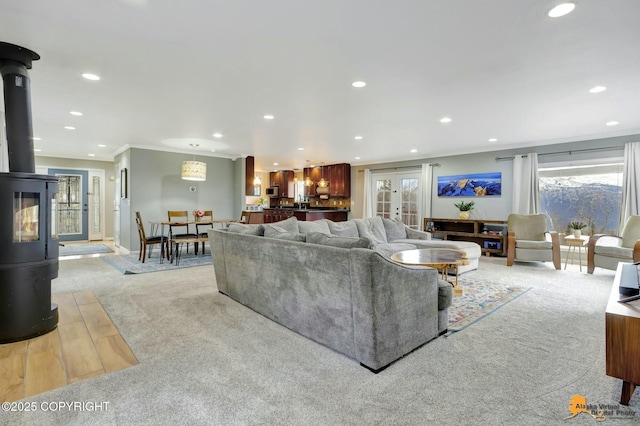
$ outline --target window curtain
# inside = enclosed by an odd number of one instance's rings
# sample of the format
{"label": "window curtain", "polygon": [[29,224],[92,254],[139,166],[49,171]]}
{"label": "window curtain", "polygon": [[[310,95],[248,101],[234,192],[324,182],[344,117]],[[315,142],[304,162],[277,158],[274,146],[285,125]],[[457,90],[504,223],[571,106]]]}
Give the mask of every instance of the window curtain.
{"label": "window curtain", "polygon": [[640,214],[640,187],[637,180],[640,179],[640,173],[637,171],[640,166],[640,142],[634,142],[625,144],[624,151],[624,165],[623,174],[622,201],[620,214],[619,235],[620,235],[627,219],[631,216]]}
{"label": "window curtain", "polygon": [[[422,165],[421,176],[422,190],[421,188],[422,206],[421,205],[422,212],[422,217],[431,217],[431,208],[432,186],[432,164],[424,163]],[[419,229],[424,231],[424,219],[419,224]]]}
{"label": "window curtain", "polygon": [[538,157],[537,153],[530,153],[525,155],[515,155],[513,162],[513,202],[512,209],[513,213],[522,214],[539,214],[540,210],[539,182],[538,173]]}
{"label": "window curtain", "polygon": [[374,196],[373,191],[372,178],[372,174],[370,169],[364,169],[364,179],[363,214],[363,218],[374,217],[375,213]]}

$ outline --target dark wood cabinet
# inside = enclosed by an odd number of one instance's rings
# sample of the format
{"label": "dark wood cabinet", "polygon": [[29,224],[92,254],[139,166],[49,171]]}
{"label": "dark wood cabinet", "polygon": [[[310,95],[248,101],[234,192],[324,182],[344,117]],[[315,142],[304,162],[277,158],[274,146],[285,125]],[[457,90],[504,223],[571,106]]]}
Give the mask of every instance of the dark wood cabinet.
{"label": "dark wood cabinet", "polygon": [[480,246],[482,251],[488,256],[492,254],[503,256],[507,256],[507,238],[506,221],[492,220],[474,220],[452,219],[424,218],[424,229],[432,234],[433,238],[440,238],[446,240],[475,242]]}
{"label": "dark wood cabinet", "polygon": [[303,176],[306,183],[307,177],[311,180],[311,185],[305,185],[305,190],[304,195],[307,197],[314,197],[317,195],[316,191],[316,187],[322,176],[322,167],[315,167],[311,168],[303,168]]}
{"label": "dark wood cabinet", "polygon": [[255,177],[254,156],[248,156],[245,160],[245,195],[250,196],[255,196],[254,189],[254,184],[253,184]]}
{"label": "dark wood cabinet", "polygon": [[293,170],[284,170],[276,172],[270,172],[269,176],[270,186],[279,186],[279,198],[293,198],[294,194],[294,175],[295,175]]}
{"label": "dark wood cabinet", "polygon": [[336,222],[344,221],[348,220],[348,211],[344,210],[315,210],[279,209],[264,209],[264,223],[272,223],[287,219],[294,216],[301,221],[313,221],[323,219],[327,219]]}
{"label": "dark wood cabinet", "polygon": [[305,196],[312,197],[319,195],[316,189],[319,181],[323,178],[329,182],[329,190],[328,195],[338,197],[350,197],[351,181],[351,165],[346,163],[337,164],[311,168],[307,168],[303,169],[304,178],[309,177],[312,182],[310,186],[305,185]]}
{"label": "dark wood cabinet", "polygon": [[290,217],[294,216],[294,211],[286,209],[264,209],[263,214],[263,219],[264,223],[271,223],[280,221],[288,219]]}

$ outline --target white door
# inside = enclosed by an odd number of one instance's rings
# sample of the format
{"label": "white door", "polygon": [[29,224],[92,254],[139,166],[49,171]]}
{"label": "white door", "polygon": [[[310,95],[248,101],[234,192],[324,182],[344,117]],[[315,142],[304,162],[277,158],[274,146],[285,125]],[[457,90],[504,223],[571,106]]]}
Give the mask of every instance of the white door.
{"label": "white door", "polygon": [[121,190],[121,182],[120,163],[117,163],[114,167],[114,172],[115,178],[114,199],[113,203],[114,209],[114,244],[116,247],[120,247],[120,212]]}
{"label": "white door", "polygon": [[400,218],[404,224],[414,229],[419,229],[421,214],[420,208],[421,204],[420,195],[420,172],[387,173],[378,173],[373,175],[372,195],[375,201],[375,215],[391,219]]}

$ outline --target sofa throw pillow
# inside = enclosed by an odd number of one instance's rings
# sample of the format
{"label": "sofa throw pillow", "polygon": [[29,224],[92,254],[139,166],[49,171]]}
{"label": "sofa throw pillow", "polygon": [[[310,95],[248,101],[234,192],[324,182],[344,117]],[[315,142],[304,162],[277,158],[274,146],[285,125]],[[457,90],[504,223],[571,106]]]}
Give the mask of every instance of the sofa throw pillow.
{"label": "sofa throw pillow", "polygon": [[228,232],[232,232],[251,235],[262,236],[264,235],[264,228],[262,224],[249,224],[231,223],[228,228]]}
{"label": "sofa throw pillow", "polygon": [[298,221],[299,232],[303,234],[307,234],[311,232],[318,232],[326,234],[331,234],[328,224],[323,220],[319,220],[317,221]]}
{"label": "sofa throw pillow", "polygon": [[406,234],[405,227],[403,223],[399,221],[386,218],[382,218],[383,223],[387,239],[387,241],[391,242],[395,240],[406,239]]}
{"label": "sofa throw pillow", "polygon": [[381,217],[371,217],[373,218],[359,219],[353,219],[357,227],[359,236],[369,238],[373,244],[387,243],[386,235],[384,225]]}
{"label": "sofa throw pillow", "polygon": [[272,223],[284,229],[289,232],[293,232],[297,233],[299,232],[298,221],[296,217],[292,216],[285,220],[277,222]]}
{"label": "sofa throw pillow", "polygon": [[314,232],[306,234],[306,239],[307,243],[317,244],[330,246],[349,249],[354,248],[369,248],[371,243],[369,239],[362,237],[359,238],[343,237]]}
{"label": "sofa throw pillow", "polygon": [[272,224],[265,224],[263,225],[264,229],[264,236],[266,237],[273,238],[277,236],[278,234],[288,232],[287,230],[279,226]]}
{"label": "sofa throw pillow", "polygon": [[344,237],[351,237],[355,238],[359,237],[358,230],[356,225],[354,221],[334,222],[325,218],[325,221],[328,225],[331,234]]}

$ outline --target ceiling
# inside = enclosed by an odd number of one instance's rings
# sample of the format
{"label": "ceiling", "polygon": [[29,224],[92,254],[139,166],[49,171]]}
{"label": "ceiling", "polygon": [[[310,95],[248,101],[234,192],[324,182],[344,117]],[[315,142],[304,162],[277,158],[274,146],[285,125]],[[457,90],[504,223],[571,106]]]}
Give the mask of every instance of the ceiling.
{"label": "ceiling", "polygon": [[[386,0],[280,0],[276,1],[152,0],[87,1],[83,0],[0,0],[0,40],[30,48],[41,56],[30,71],[35,145],[38,155],[110,161],[127,146],[234,158],[253,154],[258,170],[302,168],[310,164],[347,162],[356,165],[532,146],[640,133],[640,0],[579,0],[573,13],[560,18],[548,18],[546,12],[561,0]],[[100,81],[88,81],[80,76],[87,71],[101,76]],[[594,95],[588,90],[599,84],[608,90]],[[368,83],[364,88],[351,87],[358,80]],[[451,117],[451,123],[440,123],[442,117]],[[84,113],[80,117],[70,115],[70,110]],[[266,113],[276,117],[265,121]],[[606,126],[614,119],[619,125]]]}

